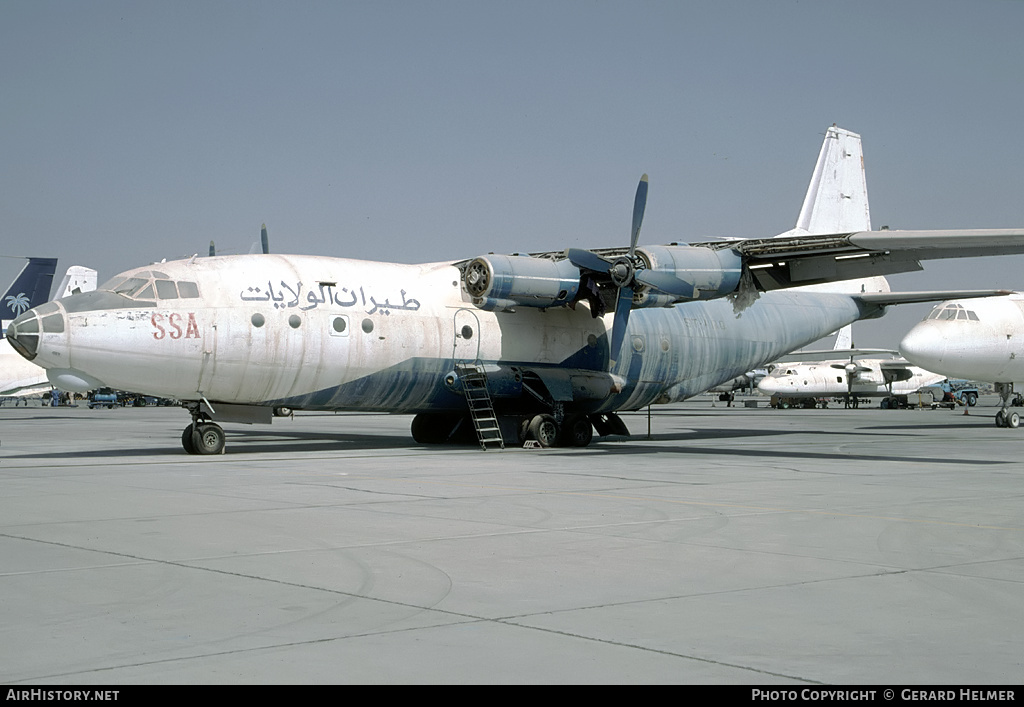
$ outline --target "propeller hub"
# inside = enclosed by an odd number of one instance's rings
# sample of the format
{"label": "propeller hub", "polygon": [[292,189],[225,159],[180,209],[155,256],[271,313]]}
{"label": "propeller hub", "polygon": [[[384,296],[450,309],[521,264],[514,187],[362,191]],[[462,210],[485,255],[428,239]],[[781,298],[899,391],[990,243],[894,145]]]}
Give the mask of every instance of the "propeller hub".
{"label": "propeller hub", "polygon": [[630,258],[626,257],[619,257],[613,264],[608,272],[613,284],[618,287],[623,287],[632,283],[636,267]]}

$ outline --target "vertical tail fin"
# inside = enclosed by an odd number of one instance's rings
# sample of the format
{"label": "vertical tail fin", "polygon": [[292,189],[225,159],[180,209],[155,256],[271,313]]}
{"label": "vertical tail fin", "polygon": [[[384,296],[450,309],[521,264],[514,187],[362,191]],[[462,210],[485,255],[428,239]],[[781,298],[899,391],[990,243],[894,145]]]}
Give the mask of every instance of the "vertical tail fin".
{"label": "vertical tail fin", "polygon": [[869,206],[861,136],[833,125],[827,131],[795,228],[782,235],[789,236],[803,234],[832,234],[871,230]]}
{"label": "vertical tail fin", "polygon": [[97,271],[93,269],[82,266],[71,266],[66,273],[56,292],[56,297],[61,298],[78,293],[94,291],[97,285]]}
{"label": "vertical tail fin", "polygon": [[26,310],[43,304],[48,301],[57,262],[56,258],[30,258],[12,284],[0,298],[0,320],[13,320]]}
{"label": "vertical tail fin", "polygon": [[854,348],[852,337],[852,324],[850,325],[846,325],[836,332],[837,336],[834,346],[834,350],[838,351],[843,350],[849,350]]}

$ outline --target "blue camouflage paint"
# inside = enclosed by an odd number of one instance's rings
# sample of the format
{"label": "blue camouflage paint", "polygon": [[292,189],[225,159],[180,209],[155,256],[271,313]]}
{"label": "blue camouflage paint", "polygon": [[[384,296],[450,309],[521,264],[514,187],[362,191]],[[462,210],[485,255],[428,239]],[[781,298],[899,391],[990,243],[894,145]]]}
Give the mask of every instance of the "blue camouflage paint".
{"label": "blue camouflage paint", "polygon": [[[621,356],[611,373],[627,381],[620,391],[597,397],[583,397],[566,404],[566,408],[585,413],[640,409],[654,402],[668,402],[688,398],[827,335],[869,313],[850,295],[779,291],[765,294],[737,317],[728,299],[685,303],[673,307],[635,310],[630,318]],[[308,409],[342,409],[410,413],[451,410],[465,411],[465,400],[459,392],[445,384],[445,377],[454,371],[456,361],[449,358],[416,358],[348,383],[309,394],[276,400],[272,404]],[[608,369],[608,339],[602,335],[594,345],[585,346],[559,364],[539,364],[526,361],[483,361],[495,371],[489,375],[489,387],[498,407],[517,408],[526,399],[516,378],[516,371],[554,371],[604,374]],[[497,314],[500,323],[516,313]]]}

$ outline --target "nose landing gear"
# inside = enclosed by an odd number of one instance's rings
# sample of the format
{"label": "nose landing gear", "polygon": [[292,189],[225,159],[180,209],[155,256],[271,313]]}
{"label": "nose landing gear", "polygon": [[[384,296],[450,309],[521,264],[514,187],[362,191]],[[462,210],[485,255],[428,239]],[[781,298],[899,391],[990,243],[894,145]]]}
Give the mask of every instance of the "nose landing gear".
{"label": "nose landing gear", "polygon": [[199,406],[188,406],[194,422],[184,429],[181,438],[182,447],[188,454],[201,455],[223,454],[226,443],[226,437],[222,428],[207,417],[205,413],[201,412]]}

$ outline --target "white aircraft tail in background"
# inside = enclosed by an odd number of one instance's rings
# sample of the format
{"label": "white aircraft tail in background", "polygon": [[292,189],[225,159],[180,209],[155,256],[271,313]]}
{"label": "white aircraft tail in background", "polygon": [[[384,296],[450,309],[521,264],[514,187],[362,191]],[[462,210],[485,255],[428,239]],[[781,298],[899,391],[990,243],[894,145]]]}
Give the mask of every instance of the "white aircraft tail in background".
{"label": "white aircraft tail in background", "polygon": [[833,126],[827,130],[795,228],[777,237],[785,237],[814,234],[827,234],[848,233],[871,230],[871,225],[861,135]]}
{"label": "white aircraft tail in background", "polygon": [[56,298],[61,298],[76,294],[95,290],[97,285],[97,271],[93,269],[81,266],[71,266],[67,271],[57,290]]}

